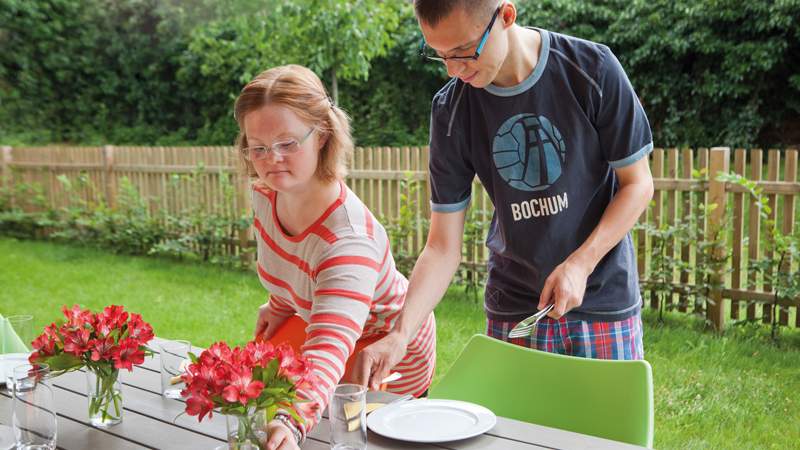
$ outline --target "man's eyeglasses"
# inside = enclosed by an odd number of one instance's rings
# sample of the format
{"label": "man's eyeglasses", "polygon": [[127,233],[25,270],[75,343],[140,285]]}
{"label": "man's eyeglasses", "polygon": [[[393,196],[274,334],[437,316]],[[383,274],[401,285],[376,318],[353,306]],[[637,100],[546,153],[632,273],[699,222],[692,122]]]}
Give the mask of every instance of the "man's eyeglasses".
{"label": "man's eyeglasses", "polygon": [[245,159],[249,161],[258,161],[266,158],[270,151],[271,151],[281,156],[286,156],[295,153],[300,149],[300,145],[308,139],[308,137],[317,129],[312,127],[301,139],[291,139],[284,141],[274,143],[269,146],[252,146],[240,149]]}
{"label": "man's eyeglasses", "polygon": [[477,46],[474,54],[467,56],[451,56],[447,57],[441,56],[434,49],[427,45],[427,44],[423,38],[420,44],[420,56],[435,61],[444,63],[449,60],[452,61],[461,61],[476,60],[479,58],[489,36],[491,30],[503,5],[502,3],[495,11]]}

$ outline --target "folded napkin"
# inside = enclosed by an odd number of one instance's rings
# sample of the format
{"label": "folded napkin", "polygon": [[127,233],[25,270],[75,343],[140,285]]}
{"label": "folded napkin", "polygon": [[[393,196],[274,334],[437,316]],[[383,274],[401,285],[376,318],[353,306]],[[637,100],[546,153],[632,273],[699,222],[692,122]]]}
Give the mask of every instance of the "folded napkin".
{"label": "folded napkin", "polygon": [[[344,410],[348,425],[348,431],[355,431],[360,425],[360,415],[361,411],[359,402],[351,402],[344,405]],[[379,403],[366,403],[365,409],[367,414],[382,407],[387,405],[389,403]]]}
{"label": "folded napkin", "polygon": [[0,315],[0,353],[28,353],[29,350],[25,343],[21,340],[12,327],[7,319]]}

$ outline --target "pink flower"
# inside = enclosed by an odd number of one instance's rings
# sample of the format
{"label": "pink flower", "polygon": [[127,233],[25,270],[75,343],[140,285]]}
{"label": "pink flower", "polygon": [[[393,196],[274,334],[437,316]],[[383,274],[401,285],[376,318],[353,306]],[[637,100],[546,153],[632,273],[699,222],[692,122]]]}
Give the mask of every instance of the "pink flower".
{"label": "pink flower", "polygon": [[210,356],[230,364],[232,361],[233,352],[227,344],[223,342],[219,342],[212,344],[204,354],[208,354]]}
{"label": "pink flower", "polygon": [[56,342],[60,342],[61,340],[58,333],[58,327],[55,323],[51,323],[51,324],[45,327],[44,332],[43,334],[47,336]]}
{"label": "pink flower", "polygon": [[58,333],[58,326],[54,323],[49,324],[51,325],[46,326],[43,333],[32,341],[31,345],[34,351],[29,357],[29,361],[33,363],[40,359],[55,355],[63,351],[62,340]]}
{"label": "pink flower", "polygon": [[275,347],[270,342],[260,341],[250,341],[245,347],[243,352],[248,358],[249,365],[254,366],[266,367],[271,361],[275,359],[276,355]]}
{"label": "pink flower", "polygon": [[306,359],[301,356],[297,356],[289,345],[284,343],[278,346],[276,350],[280,359],[279,374],[289,379],[303,379],[310,375],[312,368],[311,364]]}
{"label": "pink flower", "polygon": [[187,398],[185,412],[191,416],[199,415],[198,421],[202,421],[206,414],[208,414],[208,418],[212,417],[212,412],[215,404],[207,397],[199,393],[195,393]]}
{"label": "pink flower", "polygon": [[210,364],[192,364],[187,368],[187,372],[183,376],[187,386],[186,390],[192,392],[198,392],[205,391],[211,395],[221,395],[223,389],[227,384],[228,375],[229,371],[225,365],[217,361]]}
{"label": "pink flower", "polygon": [[91,361],[98,361],[102,360],[107,361],[112,360],[114,354],[117,349],[115,347],[115,342],[112,336],[105,338],[95,339],[90,342],[91,350]]}
{"label": "pink flower", "polygon": [[154,336],[152,326],[145,322],[144,322],[140,314],[130,313],[130,320],[128,324],[128,333],[129,337],[137,340],[141,344],[145,344],[151,340]]}
{"label": "pink flower", "polygon": [[128,313],[124,311],[124,307],[122,306],[112,305],[107,307],[100,313],[96,317],[98,332],[103,336],[105,336],[115,329],[121,329],[128,319]]}
{"label": "pink flower", "polygon": [[95,324],[95,328],[96,334],[100,337],[104,337],[109,336],[114,329],[113,323],[107,321],[102,319],[98,316]]}
{"label": "pink flower", "polygon": [[80,357],[90,349],[89,343],[91,334],[89,329],[84,328],[72,329],[66,329],[63,326],[61,332],[64,338],[64,352]]}
{"label": "pink flower", "polygon": [[31,345],[33,349],[39,352],[43,356],[51,356],[55,354],[56,349],[56,345],[60,340],[57,333],[55,324],[51,324],[45,328],[45,332],[32,341]]}
{"label": "pink flower", "polygon": [[78,305],[74,305],[71,309],[68,309],[65,304],[62,308],[62,312],[67,320],[67,324],[73,327],[81,328],[87,323],[91,324],[94,319],[94,315],[88,310],[82,310]]}
{"label": "pink flower", "polygon": [[291,367],[295,362],[296,356],[292,348],[286,343],[282,343],[277,346],[275,350],[278,358],[280,359],[280,368],[282,369]]}
{"label": "pink flower", "polygon": [[222,397],[227,401],[231,403],[238,402],[246,406],[248,401],[259,397],[265,385],[260,381],[252,381],[252,373],[249,369],[231,370],[230,384],[223,389]]}
{"label": "pink flower", "polygon": [[139,348],[139,343],[134,339],[127,338],[120,341],[118,347],[114,349],[112,357],[113,359],[115,368],[120,369],[124,368],[132,372],[133,365],[143,364],[145,355],[144,351]]}

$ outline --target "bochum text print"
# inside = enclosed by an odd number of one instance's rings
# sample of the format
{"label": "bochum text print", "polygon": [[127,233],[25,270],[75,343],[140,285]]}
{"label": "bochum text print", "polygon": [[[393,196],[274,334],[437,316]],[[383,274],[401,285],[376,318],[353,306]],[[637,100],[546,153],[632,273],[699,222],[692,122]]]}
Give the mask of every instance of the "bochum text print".
{"label": "bochum text print", "polygon": [[[493,144],[493,160],[500,176],[513,188],[525,191],[540,191],[548,189],[560,178],[566,155],[565,143],[558,129],[545,117],[532,114],[519,114],[510,118],[503,123],[496,134]],[[529,219],[557,214],[568,207],[567,192],[553,196],[532,199],[510,205],[514,221]]]}

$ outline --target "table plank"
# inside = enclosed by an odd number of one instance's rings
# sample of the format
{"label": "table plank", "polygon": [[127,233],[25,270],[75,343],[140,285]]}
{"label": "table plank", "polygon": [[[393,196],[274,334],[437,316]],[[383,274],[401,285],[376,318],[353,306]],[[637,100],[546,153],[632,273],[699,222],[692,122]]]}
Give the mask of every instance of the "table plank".
{"label": "table plank", "polygon": [[[139,444],[148,448],[193,449],[210,449],[224,442],[224,433],[218,438],[196,432],[187,427],[181,427],[169,422],[173,417],[163,418],[171,413],[155,407],[151,410],[145,411],[141,406],[141,395],[123,387],[123,404],[124,414],[122,423],[101,431]],[[85,395],[86,389],[85,374],[78,371],[55,378],[53,381],[57,412],[90,428],[88,418],[88,401]],[[91,448],[83,445],[75,449]],[[130,404],[137,405],[136,409],[131,408]]]}
{"label": "table plank", "polygon": [[545,448],[574,449],[642,449],[643,447],[602,438],[544,426],[502,417],[498,417],[498,424],[487,434],[494,434],[502,436],[507,439],[520,440],[528,442],[535,441],[539,445]]}
{"label": "table plank", "polygon": [[[88,426],[76,421],[57,411],[57,446],[61,449],[104,449],[127,450],[138,450],[144,448],[153,448],[142,445]],[[4,420],[0,420],[0,424],[11,426],[10,421],[12,401],[8,394],[3,391],[0,395],[0,409],[8,413],[3,415]],[[11,434],[8,438],[12,443],[15,438]],[[9,423],[5,424],[6,417]]]}
{"label": "table plank", "polygon": [[[125,411],[131,411],[136,413],[164,423],[178,429],[182,429],[204,435],[210,438],[222,441],[226,440],[226,425],[224,416],[217,414],[205,419],[202,423],[198,423],[197,418],[184,414],[185,404],[177,400],[165,398],[159,394],[136,388],[127,383],[122,383],[123,407]],[[62,388],[85,396],[87,387],[84,372],[73,372],[61,376],[55,379],[55,385]],[[135,370],[133,375],[139,371]]]}

